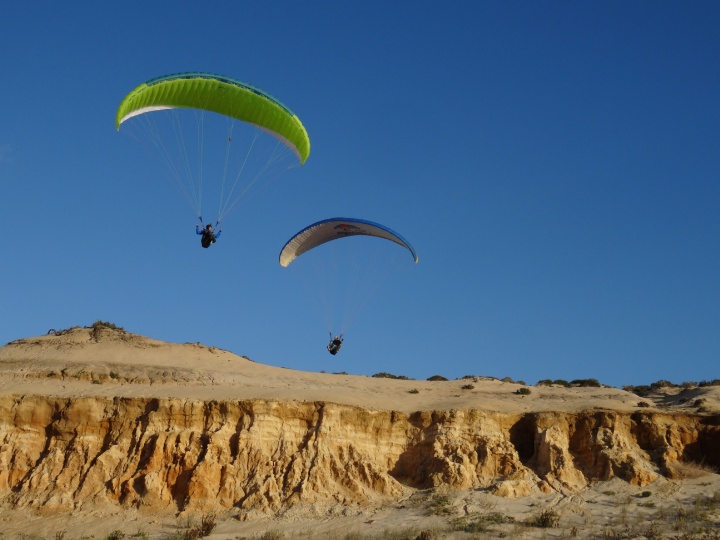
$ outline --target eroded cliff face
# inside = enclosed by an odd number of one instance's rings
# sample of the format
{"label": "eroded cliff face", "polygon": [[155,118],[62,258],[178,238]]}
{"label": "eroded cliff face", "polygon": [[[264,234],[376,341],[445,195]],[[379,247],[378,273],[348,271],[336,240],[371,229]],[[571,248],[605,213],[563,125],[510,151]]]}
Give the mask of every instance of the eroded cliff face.
{"label": "eroded cliff face", "polygon": [[691,460],[720,468],[720,417],[646,412],[628,413],[611,412],[506,414],[472,410],[407,413],[371,410],[321,402],[225,401],[143,398],[60,398],[28,396],[0,398],[0,497],[16,506],[66,510],[91,502],[172,511],[236,508],[254,512],[278,512],[299,502],[320,505],[366,505],[404,497],[414,489],[445,485],[456,488],[484,488],[496,494],[511,497],[555,490],[573,492],[593,481],[617,477],[641,487],[661,475],[667,475],[677,460]]}

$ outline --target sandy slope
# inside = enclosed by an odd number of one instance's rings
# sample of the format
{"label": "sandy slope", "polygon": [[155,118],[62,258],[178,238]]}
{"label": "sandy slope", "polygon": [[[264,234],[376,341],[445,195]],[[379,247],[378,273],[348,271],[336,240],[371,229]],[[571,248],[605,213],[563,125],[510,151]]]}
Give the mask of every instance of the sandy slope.
{"label": "sandy slope", "polygon": [[[320,401],[405,412],[476,408],[508,413],[548,410],[570,412],[589,409],[636,410],[639,402],[646,401],[631,393],[611,387],[593,388],[532,387],[529,395],[516,394],[521,385],[483,377],[450,381],[401,380],[353,375],[306,372],[264,365],[219,349],[198,344],[172,344],[129,333],[104,329],[95,335],[91,329],[76,328],[61,335],[50,335],[18,340],[0,349],[0,392],[7,395],[11,393],[74,396],[176,397],[203,399],[262,399]],[[712,404],[718,400],[720,389],[710,387],[694,392],[693,399],[705,398]],[[689,402],[679,403],[664,398],[657,401],[657,405],[689,406]]]}

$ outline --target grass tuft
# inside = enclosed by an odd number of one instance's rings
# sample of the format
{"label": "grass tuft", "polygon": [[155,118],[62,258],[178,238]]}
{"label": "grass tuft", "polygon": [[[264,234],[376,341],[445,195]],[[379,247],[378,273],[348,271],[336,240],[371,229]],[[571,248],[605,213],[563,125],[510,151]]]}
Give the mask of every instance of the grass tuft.
{"label": "grass tuft", "polygon": [[560,516],[555,510],[546,509],[540,514],[531,520],[529,524],[536,527],[543,528],[556,528],[559,526]]}
{"label": "grass tuft", "polygon": [[717,470],[712,466],[702,463],[698,463],[687,461],[678,461],[668,464],[666,467],[666,473],[668,478],[676,480],[693,479],[702,477],[717,473]]}

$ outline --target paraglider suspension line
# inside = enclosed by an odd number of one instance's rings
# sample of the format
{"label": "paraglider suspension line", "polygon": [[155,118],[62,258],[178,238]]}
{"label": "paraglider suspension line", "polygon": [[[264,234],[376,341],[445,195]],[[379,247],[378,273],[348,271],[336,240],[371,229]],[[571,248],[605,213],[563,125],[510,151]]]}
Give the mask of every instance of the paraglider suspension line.
{"label": "paraglider suspension line", "polygon": [[[202,215],[198,216],[199,223],[204,225]],[[220,221],[219,218],[214,226],[215,230],[216,229],[218,228],[220,224]],[[204,229],[204,226],[203,227]]]}

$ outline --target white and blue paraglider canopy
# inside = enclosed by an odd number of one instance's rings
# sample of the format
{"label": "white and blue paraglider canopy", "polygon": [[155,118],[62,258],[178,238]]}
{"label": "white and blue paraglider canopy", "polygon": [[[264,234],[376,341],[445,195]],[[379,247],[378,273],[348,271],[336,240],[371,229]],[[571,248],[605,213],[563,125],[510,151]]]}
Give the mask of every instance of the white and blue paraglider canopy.
{"label": "white and blue paraglider canopy", "polygon": [[387,239],[407,249],[413,257],[414,262],[418,263],[418,257],[414,249],[404,238],[394,231],[380,224],[365,220],[350,218],[332,218],[319,221],[301,230],[290,239],[282,249],[279,257],[280,265],[286,267],[301,255],[325,243],[344,238],[356,236],[367,236]]}

